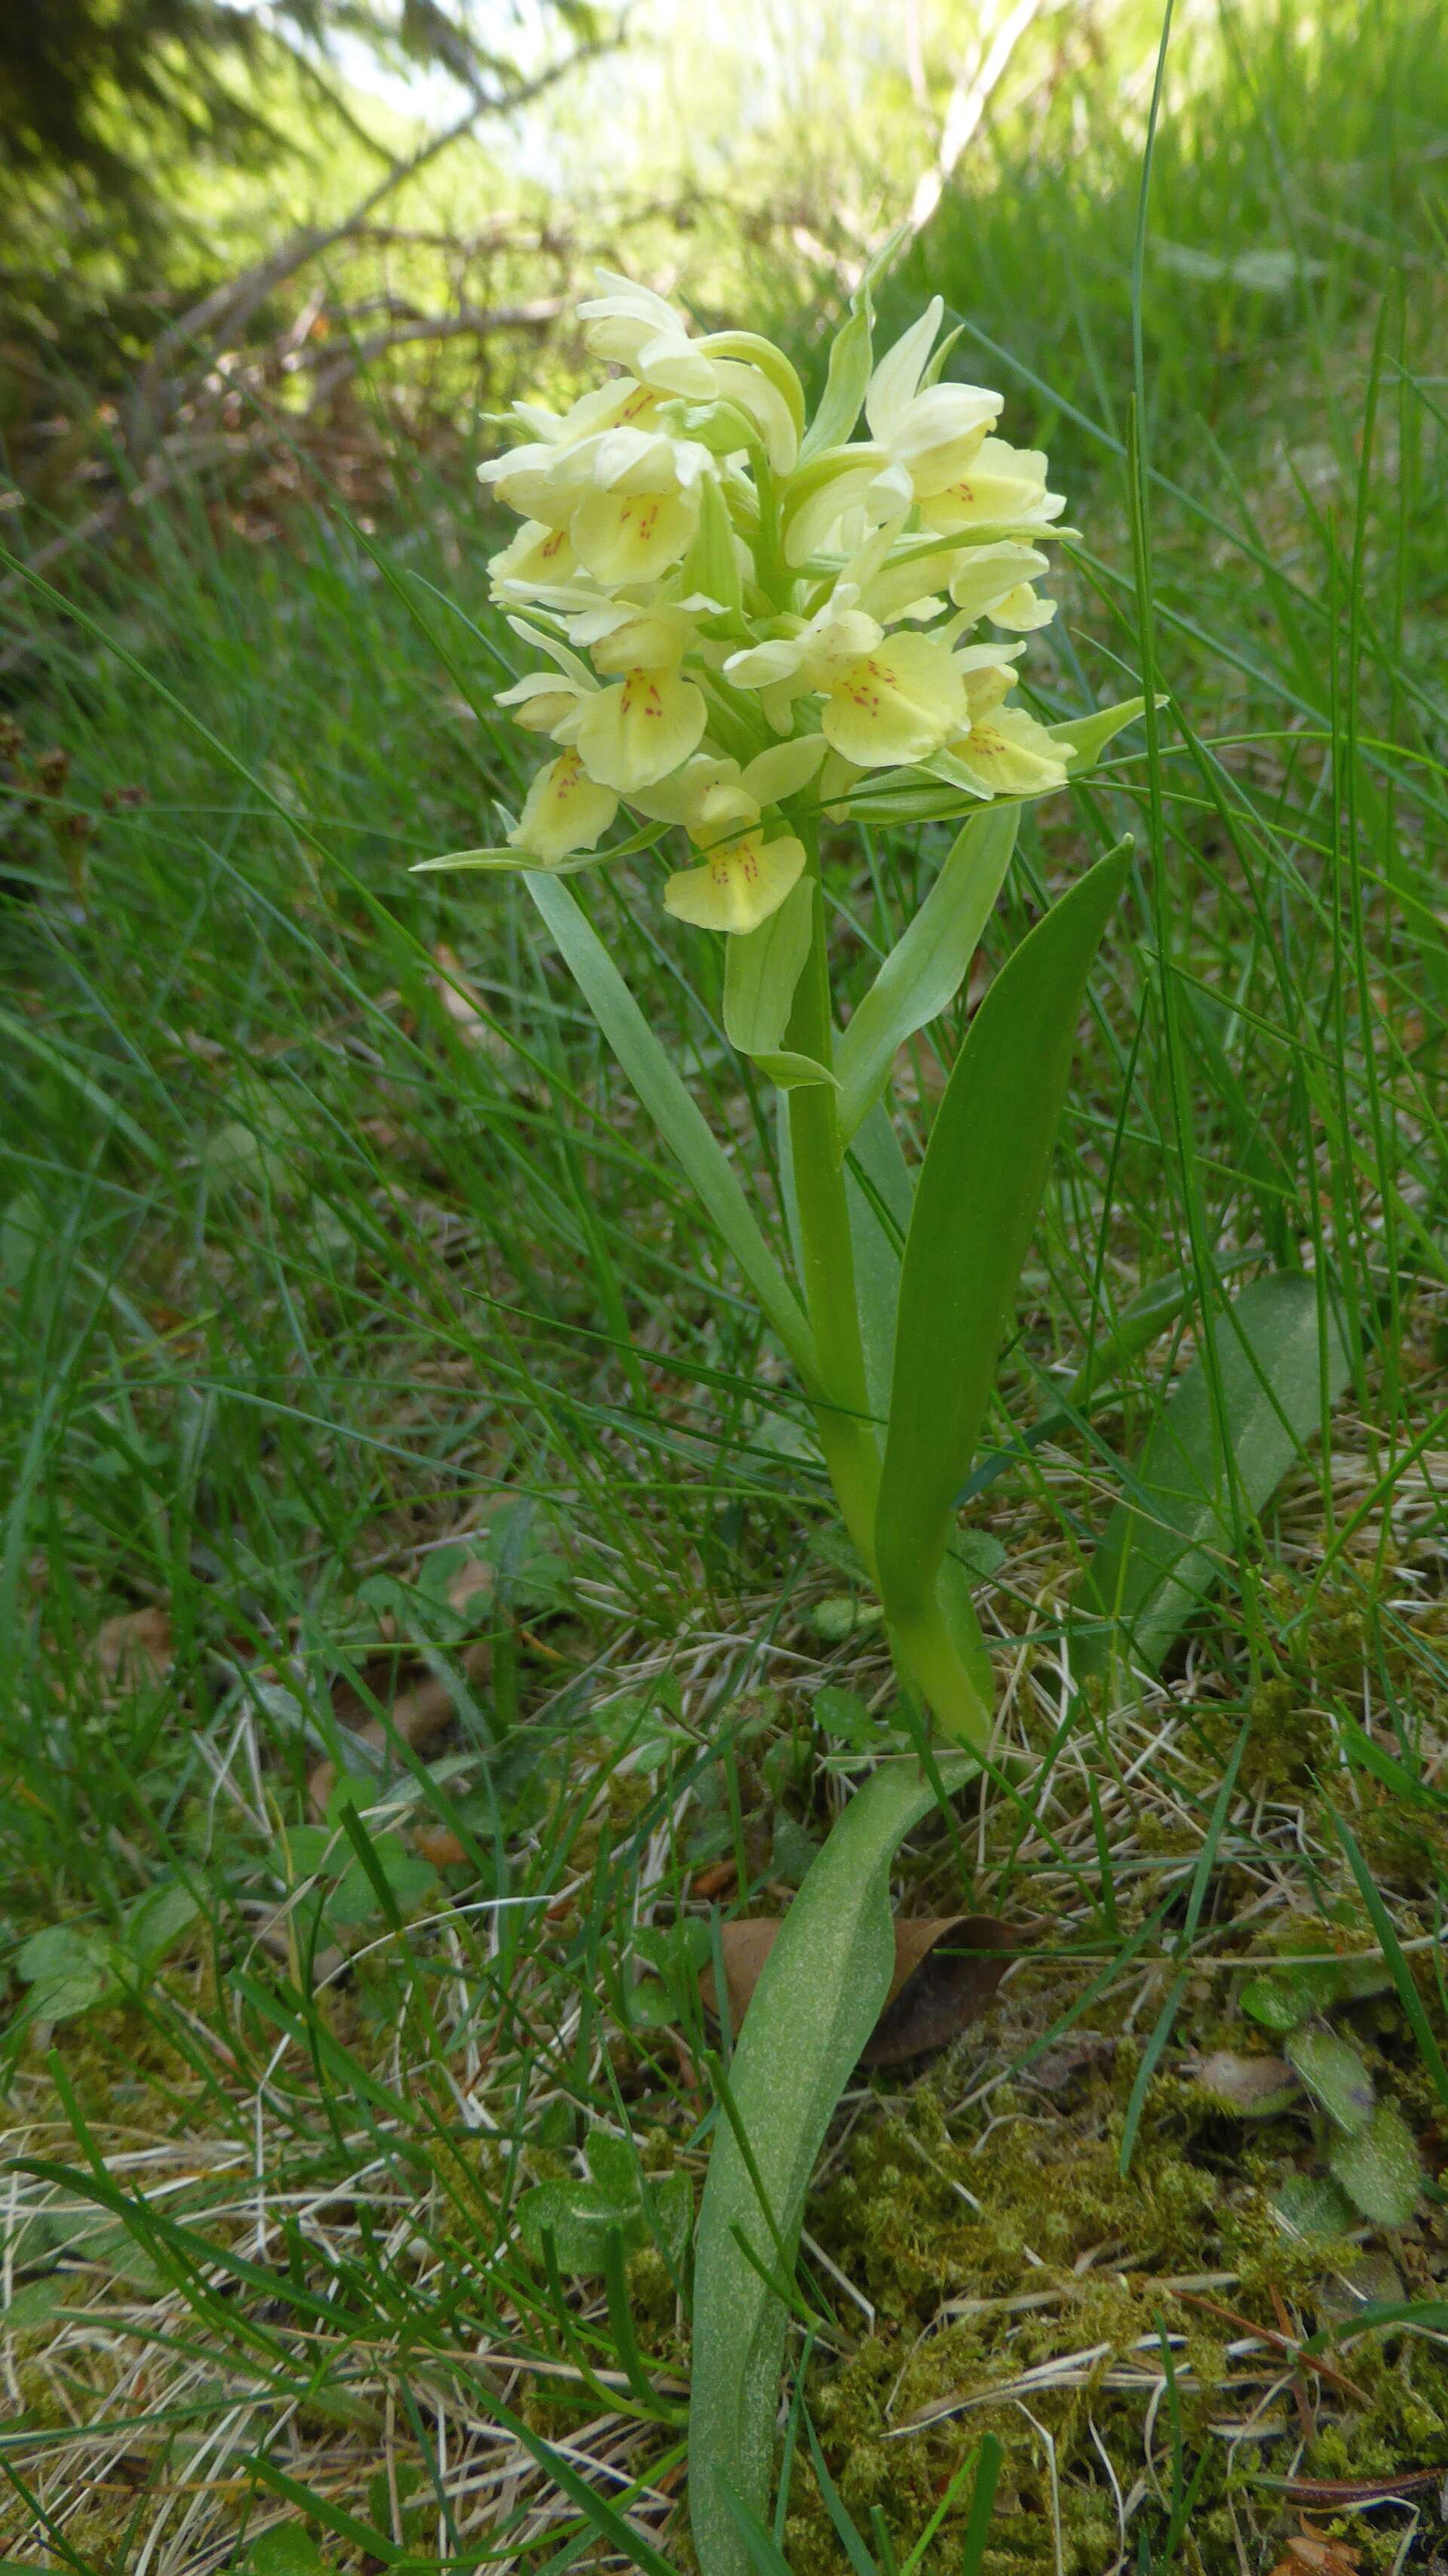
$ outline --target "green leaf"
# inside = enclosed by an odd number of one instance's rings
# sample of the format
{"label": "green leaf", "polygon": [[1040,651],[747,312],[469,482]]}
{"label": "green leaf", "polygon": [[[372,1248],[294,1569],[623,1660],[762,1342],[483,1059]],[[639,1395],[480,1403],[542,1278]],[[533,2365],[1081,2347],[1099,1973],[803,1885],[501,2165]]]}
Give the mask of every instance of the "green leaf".
{"label": "green leaf", "polygon": [[833,1685],[826,1685],[816,1693],[813,1703],[813,1714],[816,1721],[825,1732],[861,1752],[868,1751],[878,1743],[880,1730],[865,1701],[858,1693]]}
{"label": "green leaf", "polygon": [[[1188,1619],[1229,1565],[1236,1542],[1227,1473],[1212,1386],[1201,1356],[1186,1371],[1155,1418],[1130,1481],[1130,1497],[1117,1504],[1079,1590],[1078,1611],[1106,1623],[1098,1632],[1083,1631],[1076,1642],[1076,1668],[1085,1674],[1102,1673],[1124,1647],[1144,1669],[1155,1672]],[[1351,1364],[1335,1320],[1329,1319],[1327,1354],[1322,1352],[1316,1287],[1301,1274],[1279,1273],[1257,1280],[1241,1291],[1212,1327],[1222,1413],[1242,1507],[1246,1515],[1258,1515],[1320,1421],[1324,1378],[1329,1402],[1345,1385]]]}
{"label": "green leaf", "polygon": [[71,1924],[63,1923],[48,1926],[28,1939],[22,1946],[15,1960],[16,1971],[23,1982],[30,1984],[51,1981],[62,1975],[81,1972],[104,1957],[105,1942],[98,1936],[86,1934]]}
{"label": "green leaf", "polygon": [[[1145,700],[1139,696],[1113,707],[1097,711],[1087,716],[1050,725],[1047,730],[1071,752],[1067,774],[1074,780],[1086,774],[1095,764],[1104,749],[1116,735],[1144,714]],[[1166,703],[1165,698],[1157,698],[1158,706]]]}
{"label": "green leaf", "polygon": [[891,1402],[876,1528],[876,1555],[882,1592],[890,1618],[905,1622],[928,1604],[953,1520],[954,1498],[969,1468],[989,1401],[998,1347],[1035,1223],[1067,1081],[1087,974],[1106,923],[1124,882],[1129,853],[1122,848],[1097,864],[1038,923],[997,976],[972,1022],[938,1111],[917,1186],[902,1270]]}
{"label": "green leaf", "polygon": [[149,1974],[189,1927],[201,1911],[197,1898],[180,1881],[170,1880],[150,1889],[129,1912],[122,1936],[124,1950]]}
{"label": "green leaf", "polygon": [[1423,2177],[1415,2141],[1399,2113],[1390,2103],[1381,2103],[1366,2126],[1336,2143],[1329,2160],[1333,2176],[1363,2216],[1375,2226],[1397,2228],[1408,2224],[1416,2209]]}
{"label": "green leaf", "polygon": [[767,1246],[733,1168],[589,923],[569,892],[553,878],[531,871],[524,880],[538,911],[553,934],[604,1035],[661,1134],[676,1155],[787,1351],[808,1381],[816,1378],[816,1355],[807,1321]]}
{"label": "green leaf", "polygon": [[[721,2470],[748,2511],[762,2519],[768,2509],[774,2430],[787,2311],[743,2249],[741,2235],[767,2273],[777,2273],[776,2233],[791,2258],[798,2239],[808,2181],[827,2128],[888,1990],[894,1953],[889,1903],[890,1864],[902,1838],[935,1804],[936,1792],[913,1761],[898,1761],[878,1769],[836,1823],[787,1915],[759,1980],[730,2068],[729,2100],[750,2147],[747,2159],[732,2124],[721,2115],[716,2126],[696,2239],[689,2494],[701,2576],[747,2576],[749,2558],[720,2486]],[[958,1788],[977,1768],[969,1756],[942,1753],[937,1766],[946,1789]],[[750,2161],[768,2207],[762,2210]]]}
{"label": "green leaf", "polygon": [[732,1045],[744,1055],[759,1056],[778,1052],[782,1047],[797,984],[809,954],[813,932],[815,892],[812,880],[801,878],[777,910],[751,932],[727,939],[723,1009],[725,1031]]}
{"label": "green leaf", "polygon": [[1285,2055],[1305,2086],[1342,2132],[1353,2136],[1365,2130],[1372,2121],[1375,2108],[1375,2090],[1372,2077],[1358,2051],[1334,2033],[1307,2028],[1294,2033],[1286,2040]]}
{"label": "green leaf", "polygon": [[842,1138],[851,1138],[885,1089],[898,1048],[948,1006],[961,986],[1008,871],[1019,824],[1020,806],[1004,804],[976,812],[964,825],[924,901],[853,1013],[838,1049],[837,1068],[841,1090],[839,1113]]}
{"label": "green leaf", "polygon": [[530,2249],[542,2259],[546,2237],[551,2236],[560,2273],[584,2276],[604,2273],[610,2235],[617,2235],[626,2255],[648,2243],[651,2231],[642,2191],[647,2187],[654,2223],[676,2269],[684,2259],[693,2212],[692,2191],[686,2174],[651,2176],[642,2184],[636,2152],[628,2140],[595,2129],[586,2148],[590,2178],[542,2183],[522,2196],[518,2206],[519,2233]]}
{"label": "green leaf", "polygon": [[799,451],[801,464],[825,450],[850,440],[864,402],[872,366],[871,327],[867,297],[835,336],[831,346],[825,391]]}
{"label": "green leaf", "polygon": [[254,2576],[321,2576],[326,2564],[316,2544],[302,2523],[294,2521],[278,2525],[260,2535],[247,2552],[247,2563]]}
{"label": "green leaf", "polygon": [[1243,2011],[1265,2028],[1280,2034],[1295,2030],[1319,2009],[1323,1996],[1304,1974],[1291,1973],[1285,1975],[1275,1974],[1251,1979],[1242,1990],[1240,2001]]}
{"label": "green leaf", "polygon": [[1354,2224],[1353,2208],[1337,2185],[1325,2177],[1315,2177],[1288,2172],[1270,2197],[1273,2213],[1285,2234],[1315,2244],[1330,2242],[1350,2233]]}
{"label": "green leaf", "polygon": [[408,873],[475,872],[502,872],[526,869],[529,864],[528,854],[511,846],[467,849],[440,855],[411,865]]}

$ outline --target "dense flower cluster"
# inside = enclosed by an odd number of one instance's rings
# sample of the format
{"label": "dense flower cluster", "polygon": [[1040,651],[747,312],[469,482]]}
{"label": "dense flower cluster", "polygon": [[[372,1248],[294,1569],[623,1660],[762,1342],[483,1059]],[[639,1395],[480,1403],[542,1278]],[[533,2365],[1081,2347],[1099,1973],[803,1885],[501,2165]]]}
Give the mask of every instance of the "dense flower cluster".
{"label": "dense flower cluster", "polygon": [[557,747],[535,778],[510,841],[520,864],[556,868],[595,851],[625,802],[645,823],[682,825],[699,859],[668,879],[663,901],[681,919],[726,932],[749,932],[782,903],[807,863],[797,827],[806,812],[865,810],[871,791],[928,789],[935,803],[1039,796],[1065,780],[1065,747],[1009,698],[1024,637],[1055,613],[1035,587],[1048,562],[1039,547],[1065,505],[1046,485],[1046,458],[997,437],[1000,395],[942,378],[939,300],[873,365],[866,312],[845,325],[813,424],[791,362],[767,340],[742,331],[696,336],[663,297],[607,272],[580,314],[589,348],[618,371],[559,416],[528,403],[515,407],[526,440],[479,471],[525,524],[491,564],[493,592],[521,637],[548,660],[498,696],[520,725]]}

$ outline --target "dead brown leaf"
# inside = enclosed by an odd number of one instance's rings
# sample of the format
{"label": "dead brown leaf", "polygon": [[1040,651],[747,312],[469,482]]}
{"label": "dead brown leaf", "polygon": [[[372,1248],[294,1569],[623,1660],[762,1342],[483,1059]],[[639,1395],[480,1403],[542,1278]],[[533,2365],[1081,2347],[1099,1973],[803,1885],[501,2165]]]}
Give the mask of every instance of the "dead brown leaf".
{"label": "dead brown leaf", "polygon": [[1271,2576],[1356,2576],[1364,2555],[1360,2549],[1331,2536],[1316,2531],[1304,2520],[1300,2532],[1286,2542],[1284,2556]]}
{"label": "dead brown leaf", "polygon": [[[391,1730],[419,1754],[425,1754],[444,1732],[455,1714],[452,1694],[446,1682],[429,1672],[397,1695],[390,1708]],[[378,1718],[368,1715],[360,1695],[342,1683],[333,1694],[335,1712],[361,1743],[380,1753],[386,1748],[389,1731]],[[491,1670],[492,1640],[483,1638],[464,1646],[455,1658],[469,1681],[484,1680]],[[323,1817],[338,1773],[330,1759],[315,1766],[309,1781],[309,1800],[314,1816]],[[391,1682],[391,1661],[374,1657],[363,1669],[363,1681],[376,1698],[385,1701]],[[379,1685],[374,1692],[374,1675]]]}
{"label": "dead brown leaf", "polygon": [[173,1655],[170,1615],[157,1605],[119,1615],[105,1621],[94,1642],[97,1660],[105,1680],[120,1687],[140,1687],[164,1680],[172,1667]]}
{"label": "dead brown leaf", "polygon": [[[864,2066],[893,2064],[945,2046],[973,2022],[990,2004],[1010,1959],[1024,1944],[1022,1930],[992,1916],[898,1920],[894,1926],[895,1968],[887,1998],[859,2062]],[[776,1919],[744,1918],[721,1926],[720,1938],[732,2028],[737,2034],[781,1926]],[[713,1971],[705,1970],[700,1979],[701,1996],[709,2012],[717,2010]]]}

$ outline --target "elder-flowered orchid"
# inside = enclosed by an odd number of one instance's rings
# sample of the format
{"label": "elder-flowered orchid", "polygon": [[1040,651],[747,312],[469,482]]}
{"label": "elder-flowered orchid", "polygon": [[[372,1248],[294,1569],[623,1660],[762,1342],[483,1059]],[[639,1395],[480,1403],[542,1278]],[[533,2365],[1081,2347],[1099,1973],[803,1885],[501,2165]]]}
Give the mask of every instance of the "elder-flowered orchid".
{"label": "elder-flowered orchid", "polygon": [[[421,865],[526,870],[528,895],[614,1054],[793,1364],[856,1562],[876,1588],[916,1750],[930,1726],[970,1754],[883,1764],[839,1820],[848,1847],[821,1854],[771,1953],[772,2022],[757,2003],[732,2061],[740,2115],[716,2131],[696,2240],[690,2503],[701,2576],[750,2576],[740,2499],[765,2522],[787,2304],[746,2239],[764,2197],[788,2279],[810,2164],[888,1974],[883,1893],[899,1836],[985,1755],[993,1733],[988,1654],[950,1538],[986,1405],[991,1366],[1043,1188],[1090,961],[1126,872],[1120,848],[1053,905],[997,975],[956,1056],[914,1179],[889,1124],[890,1080],[901,1049],[954,1004],[1012,857],[1019,808],[1085,768],[1142,701],[1050,729],[1012,699],[1029,637],[1055,613],[1040,587],[1062,500],[1048,490],[1045,457],[999,437],[1000,396],[945,377],[939,300],[876,361],[868,279],[834,345],[814,421],[788,358],[749,332],[701,333],[664,297],[607,272],[579,314],[587,346],[614,374],[563,411],[516,406],[520,444],[481,472],[524,525],[490,564],[493,595],[528,659],[495,704],[546,751],[503,842]],[[778,1154],[760,1216],[750,1200],[746,1125],[719,1136],[610,950],[560,877],[611,861],[661,867],[661,904],[674,921],[722,937],[722,971],[699,997],[738,1060],[781,1092]],[[894,825],[963,821],[917,914],[868,981],[856,955],[844,1032],[834,996],[822,816]],[[795,2029],[808,2030],[801,2085],[779,2085]]]}
{"label": "elder-flowered orchid", "polygon": [[490,564],[492,591],[522,639],[556,666],[527,672],[496,699],[522,729],[554,745],[498,851],[472,854],[474,864],[590,865],[607,859],[610,830],[625,804],[626,851],[681,828],[697,858],[667,875],[663,902],[675,917],[740,937],[769,919],[810,865],[816,814],[872,810],[968,811],[983,800],[1040,796],[1065,779],[1067,752],[1030,714],[1007,703],[1023,638],[1053,617],[1042,545],[1064,503],[1047,489],[1045,457],[999,438],[1000,396],[944,377],[939,298],[878,360],[871,357],[867,314],[855,318],[849,365],[832,384],[828,418],[811,432],[797,374],[783,353],[748,331],[698,332],[666,298],[607,271],[578,312],[587,346],[616,372],[562,410],[516,405],[521,443],[480,469],[481,479],[524,523]]}

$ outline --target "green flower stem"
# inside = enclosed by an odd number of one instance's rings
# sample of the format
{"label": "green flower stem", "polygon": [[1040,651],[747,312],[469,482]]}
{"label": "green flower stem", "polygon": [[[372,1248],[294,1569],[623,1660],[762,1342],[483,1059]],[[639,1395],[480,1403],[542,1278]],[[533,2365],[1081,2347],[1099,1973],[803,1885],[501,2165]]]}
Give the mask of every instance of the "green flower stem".
{"label": "green flower stem", "polygon": [[931,1599],[922,1610],[890,1626],[891,1645],[898,1668],[923,1694],[941,1729],[955,1742],[976,1752],[984,1751],[992,1731],[992,1714],[968,1673],[937,1597]]}
{"label": "green flower stem", "polygon": [[[831,1480],[848,1531],[873,1583],[877,1583],[875,1534],[882,1452],[870,1412],[836,1092],[829,1084],[797,1086],[789,1096],[792,1153],[806,1305],[817,1351],[820,1396],[814,1415]],[[940,1727],[954,1741],[979,1751],[989,1739],[991,1715],[965,1667],[938,1598],[934,1596],[891,1629],[892,1649],[903,1680],[924,1696]],[[816,890],[812,946],[795,994],[787,1044],[829,1069],[832,1063],[833,1025],[817,833],[801,826]]]}
{"label": "green flower stem", "polygon": [[[874,1534],[881,1462],[879,1440],[871,1420],[835,1089],[826,1083],[797,1086],[789,1095],[791,1141],[806,1305],[815,1339],[820,1383],[816,1420],[830,1476],[851,1538],[874,1581]],[[833,1032],[817,834],[803,829],[814,886],[814,924],[811,949],[797,987],[787,1035],[788,1046],[829,1069],[832,1061]]]}

